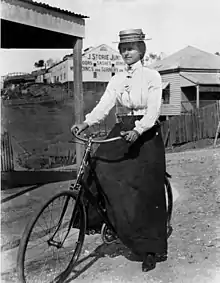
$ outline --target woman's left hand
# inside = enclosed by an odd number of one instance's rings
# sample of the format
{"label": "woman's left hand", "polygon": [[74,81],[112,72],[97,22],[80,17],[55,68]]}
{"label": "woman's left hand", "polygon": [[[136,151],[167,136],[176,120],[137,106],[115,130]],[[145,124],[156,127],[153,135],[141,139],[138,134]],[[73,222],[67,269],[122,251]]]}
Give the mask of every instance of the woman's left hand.
{"label": "woman's left hand", "polygon": [[127,142],[132,143],[133,143],[138,139],[139,135],[137,131],[132,130],[130,131],[123,131],[120,133],[122,137],[124,137]]}

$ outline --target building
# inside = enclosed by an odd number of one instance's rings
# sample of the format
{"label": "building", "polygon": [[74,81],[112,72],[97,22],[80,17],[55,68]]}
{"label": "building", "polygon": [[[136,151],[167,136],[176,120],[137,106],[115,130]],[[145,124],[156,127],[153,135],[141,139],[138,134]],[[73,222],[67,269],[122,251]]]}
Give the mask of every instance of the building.
{"label": "building", "polygon": [[[123,60],[118,52],[106,45],[103,44],[95,48],[90,48],[82,54],[82,70],[83,82],[108,82],[115,73],[120,72],[124,70],[124,64]],[[56,64],[48,69],[45,75],[45,79],[50,83],[54,83],[58,82],[62,83],[73,82],[73,55],[66,55],[62,61]]]}
{"label": "building", "polygon": [[158,70],[162,77],[163,85],[163,103],[161,112],[163,116],[167,116],[180,115],[189,111],[195,108],[198,108],[208,104],[213,103],[213,101],[220,100],[220,56],[205,52],[191,46],[185,48],[165,58],[150,65],[151,68]]}
{"label": "building", "polygon": [[35,77],[35,82],[38,83],[44,83],[45,78],[44,78],[46,71],[45,69],[38,69],[40,70],[36,70],[31,72],[31,75]]}
{"label": "building", "polygon": [[35,82],[35,76],[31,74],[22,72],[16,72],[14,73],[10,73],[7,75],[2,77],[2,85],[4,88],[10,86],[14,87],[15,86],[24,83],[31,83]]}

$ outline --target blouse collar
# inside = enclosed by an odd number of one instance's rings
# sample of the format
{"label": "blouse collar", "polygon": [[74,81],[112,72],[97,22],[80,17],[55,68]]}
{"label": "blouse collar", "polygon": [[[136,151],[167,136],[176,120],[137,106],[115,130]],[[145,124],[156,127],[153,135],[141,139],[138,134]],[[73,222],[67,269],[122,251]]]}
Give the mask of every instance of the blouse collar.
{"label": "blouse collar", "polygon": [[128,72],[132,71],[132,73],[136,70],[142,67],[143,66],[140,60],[135,63],[131,65],[127,65],[126,67],[126,71],[130,71]]}

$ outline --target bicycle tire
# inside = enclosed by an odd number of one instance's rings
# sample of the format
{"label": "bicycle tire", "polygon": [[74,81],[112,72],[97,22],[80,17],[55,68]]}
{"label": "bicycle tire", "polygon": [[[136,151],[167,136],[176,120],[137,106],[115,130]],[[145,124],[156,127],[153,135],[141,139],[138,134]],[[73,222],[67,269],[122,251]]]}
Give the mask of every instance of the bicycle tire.
{"label": "bicycle tire", "polygon": [[172,233],[172,227],[171,223],[173,208],[173,197],[172,188],[169,180],[167,176],[165,176],[165,187],[167,199],[167,238],[169,238]]}
{"label": "bicycle tire", "polygon": [[[173,197],[172,188],[169,180],[167,176],[165,176],[165,187],[167,199],[167,205],[166,203],[167,209],[167,237],[168,239],[173,230],[172,227],[171,222],[173,207]],[[102,226],[101,232],[101,236],[103,243],[107,244],[111,244],[117,241],[117,238],[110,240],[106,236],[108,228],[109,229],[106,223],[105,222]]]}
{"label": "bicycle tire", "polygon": [[[21,283],[38,282],[52,282],[61,283],[68,277],[81,252],[85,236],[86,228],[86,217],[85,206],[81,200],[77,200],[77,208],[71,202],[72,201],[76,202],[77,193],[69,190],[58,193],[55,195],[46,202],[28,224],[25,229],[20,242],[17,260],[18,277]],[[40,228],[50,216],[50,221],[54,216],[59,223],[59,226],[54,225],[51,227],[47,225],[46,230],[44,233],[34,228]],[[33,256],[37,253],[38,258],[28,261],[26,267],[26,260],[29,254],[31,257],[33,252]],[[60,207],[56,205],[56,201],[64,197],[64,202]],[[77,240],[74,246],[73,243],[73,237],[72,233],[76,233],[78,232]],[[30,255],[28,252],[29,243],[33,247],[37,246],[37,250],[30,251]],[[53,251],[55,250],[61,253],[61,260],[56,254],[56,261],[53,257],[56,252]],[[47,208],[49,212],[50,205],[55,208],[50,215],[47,215]],[[55,246],[52,245],[48,242],[52,241],[55,243],[55,239],[59,240]],[[60,273],[60,268],[65,263],[65,268]],[[48,249],[48,253],[42,246],[44,243]],[[53,235],[52,240],[47,238],[52,234]],[[64,237],[61,238],[60,234],[64,232]],[[59,267],[55,264],[58,259]],[[41,264],[43,260],[43,269],[42,271]],[[50,272],[53,268],[55,273]],[[73,212],[74,206],[75,208],[75,215]],[[68,254],[65,254],[65,249],[67,250]],[[45,277],[41,279],[40,274]],[[40,222],[41,216],[43,221]],[[37,226],[38,222],[41,226]],[[58,247],[58,243],[62,246]],[[64,212],[64,215],[60,214]],[[45,216],[49,216],[46,219]]]}

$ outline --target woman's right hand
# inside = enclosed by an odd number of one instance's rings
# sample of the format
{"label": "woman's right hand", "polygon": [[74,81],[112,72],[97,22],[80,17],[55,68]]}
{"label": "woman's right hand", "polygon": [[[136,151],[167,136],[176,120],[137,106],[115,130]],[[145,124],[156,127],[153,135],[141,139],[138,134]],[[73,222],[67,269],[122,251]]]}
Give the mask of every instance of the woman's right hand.
{"label": "woman's right hand", "polygon": [[80,124],[76,124],[71,127],[71,132],[76,134],[78,135],[89,127],[87,123],[84,123]]}

